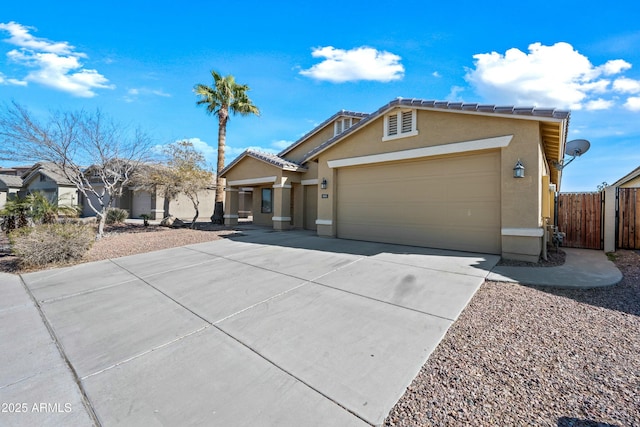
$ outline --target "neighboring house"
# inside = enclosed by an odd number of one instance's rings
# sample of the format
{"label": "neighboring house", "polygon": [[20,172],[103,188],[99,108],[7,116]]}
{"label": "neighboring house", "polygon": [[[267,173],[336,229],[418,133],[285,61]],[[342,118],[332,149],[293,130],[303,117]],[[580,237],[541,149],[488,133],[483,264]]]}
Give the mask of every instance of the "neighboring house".
{"label": "neighboring house", "polygon": [[28,194],[35,192],[42,192],[52,202],[56,202],[61,206],[78,206],[78,191],[75,185],[66,178],[60,168],[53,163],[45,162],[40,162],[35,164],[22,175],[22,189],[21,193]]}
{"label": "neighboring house", "polygon": [[615,183],[611,184],[611,187],[618,188],[640,188],[640,166],[631,172],[615,182]]}
{"label": "neighboring house", "polygon": [[[46,162],[39,162],[30,167],[0,168],[0,209],[4,206],[7,200],[17,195],[22,196],[38,191],[46,195],[52,202],[57,201],[58,205],[75,206],[82,206],[82,216],[91,217],[96,215],[87,202],[86,198],[78,191],[76,186],[67,179],[59,167],[52,163]],[[190,221],[194,215],[193,204],[183,193],[168,203],[161,194],[137,191],[132,187],[125,187],[123,194],[114,201],[112,206],[128,210],[131,218],[139,218],[143,215],[149,215],[150,219],[161,219],[169,213],[176,217]],[[203,191],[199,194],[201,218],[208,216],[213,212],[215,193],[215,184],[213,181],[211,188]],[[86,173],[90,175],[91,184],[99,191],[104,187],[97,174],[91,176],[92,172],[91,168],[87,168]],[[91,195],[95,207],[99,208],[96,197]],[[103,202],[108,203],[108,196]]]}
{"label": "neighboring house", "polygon": [[[176,199],[166,200],[161,191],[149,192],[136,189],[134,182],[130,185],[125,187],[122,195],[114,200],[111,206],[127,210],[130,218],[140,218],[144,215],[148,215],[151,220],[159,220],[169,215],[185,220],[192,221],[195,212],[192,203],[185,194],[179,194]],[[200,204],[200,219],[212,215],[215,198],[215,181],[212,181],[211,187],[198,193]],[[93,188],[100,192],[103,187],[98,174],[93,174],[91,166],[86,170]],[[82,216],[96,216],[95,212],[91,208],[85,198],[81,194],[81,204],[83,208]],[[93,206],[99,209],[96,196],[91,195]],[[103,203],[108,203],[109,199],[106,195]]]}
{"label": "neighboring house", "polygon": [[[371,114],[340,111],[277,155],[248,150],[231,162],[220,174],[227,180],[225,214],[225,224],[234,225],[239,217],[240,191],[253,190],[252,212],[254,223],[271,226],[275,229],[303,228],[317,230],[317,235],[467,251],[499,254],[506,258],[537,261],[548,236],[548,226],[553,224],[554,195],[560,188],[561,172],[550,165],[563,159],[570,112],[554,109],[503,107],[488,105],[403,99],[398,98]],[[517,165],[525,166],[523,179],[514,177]]]}
{"label": "neighboring house", "polygon": [[22,188],[22,180],[19,176],[11,175],[0,173],[0,210],[4,207],[7,200],[10,200],[18,196]]}
{"label": "neighboring house", "polygon": [[621,247],[629,249],[640,249],[640,166],[635,169],[612,184],[604,189],[604,252],[612,252]]}

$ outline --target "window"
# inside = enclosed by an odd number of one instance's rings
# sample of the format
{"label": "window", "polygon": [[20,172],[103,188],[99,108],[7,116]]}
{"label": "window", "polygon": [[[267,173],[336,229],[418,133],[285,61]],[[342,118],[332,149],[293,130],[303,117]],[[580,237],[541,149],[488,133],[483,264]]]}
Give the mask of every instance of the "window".
{"label": "window", "polygon": [[40,175],[39,173],[39,181],[41,182],[45,182],[47,179],[45,175],[41,173]]}
{"label": "window", "polygon": [[342,118],[337,120],[336,120],[334,124],[334,136],[338,135],[342,133],[352,126],[354,124],[352,118]]}
{"label": "window", "polygon": [[269,188],[263,188],[261,192],[262,197],[261,204],[261,212],[264,213],[272,213],[272,196],[273,190]]}
{"label": "window", "polygon": [[385,141],[405,137],[418,135],[417,124],[416,110],[397,110],[385,116],[384,123],[384,135],[382,140]]}

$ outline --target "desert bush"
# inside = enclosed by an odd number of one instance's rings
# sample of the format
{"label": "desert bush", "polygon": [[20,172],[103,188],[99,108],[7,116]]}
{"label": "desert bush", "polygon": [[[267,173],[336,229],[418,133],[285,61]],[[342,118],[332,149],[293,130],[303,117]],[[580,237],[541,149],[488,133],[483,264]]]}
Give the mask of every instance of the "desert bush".
{"label": "desert bush", "polygon": [[29,226],[29,219],[30,201],[26,198],[20,197],[16,197],[9,200],[7,200],[4,206],[0,211],[0,215],[3,219],[2,225],[2,229],[7,232],[17,229]]}
{"label": "desert bush", "polygon": [[106,216],[106,223],[111,224],[122,223],[128,218],[129,214],[127,210],[118,208],[108,208]]}
{"label": "desert bush", "polygon": [[81,258],[90,248],[94,240],[94,232],[91,227],[79,224],[64,223],[66,224],[43,224],[32,227],[23,228],[10,232],[9,237],[13,254],[17,256],[22,267],[39,267],[56,263],[62,263]]}
{"label": "desert bush", "polygon": [[56,222],[60,215],[67,217],[78,217],[80,212],[79,207],[73,206],[59,205],[57,201],[52,202],[47,196],[40,192],[35,192],[29,195],[28,195],[26,199],[30,206],[30,214],[36,223],[52,224]]}

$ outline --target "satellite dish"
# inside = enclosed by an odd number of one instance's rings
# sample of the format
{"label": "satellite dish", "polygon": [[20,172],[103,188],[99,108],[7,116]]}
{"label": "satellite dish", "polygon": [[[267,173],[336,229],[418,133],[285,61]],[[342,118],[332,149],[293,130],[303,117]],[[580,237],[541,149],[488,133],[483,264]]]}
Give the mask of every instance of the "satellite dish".
{"label": "satellite dish", "polygon": [[576,157],[580,156],[588,151],[590,147],[590,141],[583,139],[578,139],[567,142],[565,149],[565,155],[568,155],[572,157]]}
{"label": "satellite dish", "polygon": [[590,147],[590,141],[583,139],[578,139],[567,142],[565,146],[565,155],[572,156],[566,163],[564,159],[559,162],[557,161],[553,161],[552,164],[556,169],[560,171],[575,159],[588,151]]}

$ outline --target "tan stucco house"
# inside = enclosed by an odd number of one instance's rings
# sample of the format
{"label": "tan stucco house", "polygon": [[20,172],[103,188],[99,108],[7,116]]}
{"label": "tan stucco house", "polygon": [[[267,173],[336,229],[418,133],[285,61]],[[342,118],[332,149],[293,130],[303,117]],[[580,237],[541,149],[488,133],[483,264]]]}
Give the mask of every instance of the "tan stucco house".
{"label": "tan stucco house", "polygon": [[52,163],[48,162],[40,162],[35,164],[22,175],[22,191],[26,194],[37,192],[41,192],[52,202],[54,202],[61,206],[78,206],[78,192],[76,186],[64,176],[63,172],[59,167]]}
{"label": "tan stucco house", "polygon": [[[122,194],[113,200],[112,207],[128,210],[130,218],[141,218],[145,216],[153,220],[160,220],[169,215],[185,220],[191,220],[195,213],[191,200],[184,194],[179,194],[172,200],[165,199],[163,192],[158,188],[153,191],[138,189],[134,181],[122,189]],[[211,186],[198,192],[200,207],[201,219],[203,214],[207,215],[209,210],[213,210],[215,195],[215,181],[211,181]],[[90,166],[85,171],[93,188],[100,194],[105,190],[99,174],[93,174],[94,166]],[[83,207],[82,216],[96,216],[95,212],[91,208],[85,197],[81,195],[80,200]],[[90,194],[90,200],[94,207],[99,208],[98,198],[94,194]],[[105,204],[109,203],[109,196],[105,195],[103,200]],[[139,164],[137,168],[147,168],[145,164]]]}
{"label": "tan stucco house", "polygon": [[640,166],[635,169],[629,173],[612,184],[611,183],[611,187],[618,188],[640,188]]}
{"label": "tan stucco house", "polygon": [[[371,114],[340,111],[277,155],[248,150],[232,161],[220,174],[227,180],[225,214],[225,224],[232,225],[238,221],[242,193],[252,192],[252,211],[254,223],[271,226],[277,230],[300,228],[316,230],[318,235],[343,238],[497,254],[507,258],[534,261],[538,259],[553,221],[554,195],[560,188],[561,172],[550,165],[563,159],[570,112],[555,109],[503,107],[470,103],[443,102],[397,98]],[[524,177],[515,177],[515,167],[524,166]]]}
{"label": "tan stucco house", "polygon": [[7,201],[17,197],[19,193],[22,188],[22,180],[19,176],[0,173],[0,210],[4,207]]}
{"label": "tan stucco house", "polygon": [[[81,216],[92,217],[97,214],[91,209],[86,198],[66,176],[58,166],[50,162],[39,162],[29,167],[0,168],[0,209],[5,206],[6,201],[17,196],[22,197],[33,192],[42,192],[51,202],[56,202],[61,206],[81,206]],[[148,215],[150,219],[159,220],[170,214],[184,220],[191,220],[195,213],[192,203],[185,194],[181,194],[172,200],[166,200],[160,192],[150,192],[138,190],[133,185],[124,188],[123,193],[113,201],[112,206],[128,210],[130,218],[140,218],[144,215]],[[212,180],[211,187],[198,192],[201,216],[208,215],[213,208],[215,196],[215,182]],[[92,174],[92,166],[85,170],[94,189],[98,192],[102,192],[104,187],[98,174]],[[91,201],[94,207],[100,209],[97,197],[91,193]],[[104,203],[109,203],[108,195],[105,195]]]}

